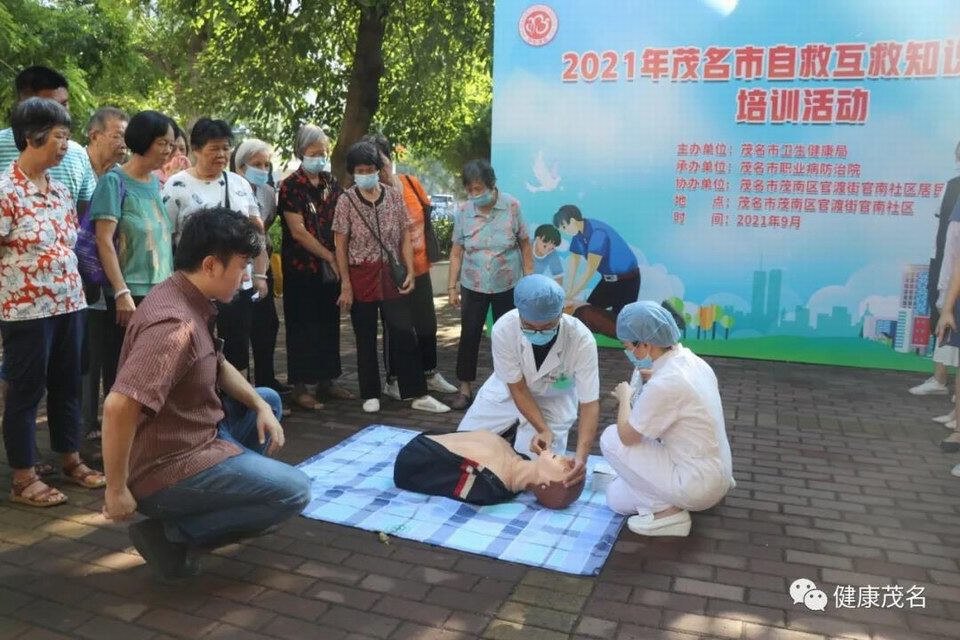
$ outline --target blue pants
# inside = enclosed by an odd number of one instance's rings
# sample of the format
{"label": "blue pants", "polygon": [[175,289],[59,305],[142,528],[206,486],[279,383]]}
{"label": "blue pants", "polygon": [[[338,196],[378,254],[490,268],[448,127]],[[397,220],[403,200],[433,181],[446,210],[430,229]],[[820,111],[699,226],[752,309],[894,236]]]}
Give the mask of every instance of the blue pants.
{"label": "blue pants", "polygon": [[80,431],[80,388],[81,348],[83,332],[83,312],[73,312],[48,318],[10,322],[0,322],[4,353],[3,370],[7,385],[2,425],[5,448],[10,466],[15,469],[30,469],[36,462],[36,420],[39,405],[46,391],[48,424],[52,449],[59,453],[73,453],[79,451]]}
{"label": "blue pants", "polygon": [[[219,437],[235,442],[244,449],[242,453],[140,500],[137,509],[147,517],[163,520],[167,537],[171,542],[184,543],[193,548],[211,549],[263,534],[302,511],[310,501],[310,480],[304,473],[293,467],[263,455],[269,443],[259,444],[256,426],[256,413],[228,397],[224,402],[225,417],[219,426]],[[281,400],[277,393],[267,388],[258,388],[257,392],[269,403],[278,419],[281,413]]]}

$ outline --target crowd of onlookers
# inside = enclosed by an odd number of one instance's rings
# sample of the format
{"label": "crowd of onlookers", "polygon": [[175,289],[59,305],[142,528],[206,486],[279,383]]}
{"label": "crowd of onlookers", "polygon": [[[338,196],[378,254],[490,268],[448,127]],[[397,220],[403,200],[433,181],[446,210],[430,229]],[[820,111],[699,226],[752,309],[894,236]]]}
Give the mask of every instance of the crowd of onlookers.
{"label": "crowd of onlookers", "polygon": [[[461,177],[469,199],[455,214],[448,300],[461,311],[462,333],[457,359],[458,387],[445,380],[437,368],[437,324],[430,268],[437,256],[429,196],[416,176],[395,173],[393,146],[383,135],[367,135],[346,153],[347,187],[331,173],[331,142],[321,127],[304,123],[292,144],[299,167],[277,183],[272,146],[255,138],[236,143],[230,123],[204,116],[186,129],[158,110],[129,114],[110,106],[97,109],[86,125],[86,148],[70,139],[69,82],[55,70],[38,66],[19,72],[9,128],[0,131],[0,328],[2,339],[3,440],[14,474],[12,499],[35,506],[60,505],[67,497],[41,479],[60,471],[65,479],[93,489],[104,486],[104,475],[79,459],[81,442],[99,440],[101,401],[115,383],[130,319],[152,290],[171,276],[186,221],[198,211],[221,207],[245,214],[267,237],[264,250],[250,261],[234,300],[218,304],[215,331],[226,359],[258,387],[268,387],[288,398],[287,406],[312,412],[323,410],[325,400],[354,400],[354,392],[337,382],[341,375],[340,330],[341,314],[349,314],[355,334],[360,398],[365,412],[379,411],[381,394],[411,403],[412,408],[437,414],[471,405],[481,336],[491,308],[495,320],[513,307],[512,291],[519,278],[533,270],[531,243],[517,200],[498,190],[493,169],[484,159],[467,163]],[[280,324],[274,297],[274,279],[282,275],[287,363],[286,382],[277,379],[274,360]],[[52,449],[61,456],[59,470],[41,456],[34,437],[38,408],[45,394]],[[276,221],[282,231],[282,247],[271,246],[267,232]],[[382,326],[383,354],[377,351]]]}

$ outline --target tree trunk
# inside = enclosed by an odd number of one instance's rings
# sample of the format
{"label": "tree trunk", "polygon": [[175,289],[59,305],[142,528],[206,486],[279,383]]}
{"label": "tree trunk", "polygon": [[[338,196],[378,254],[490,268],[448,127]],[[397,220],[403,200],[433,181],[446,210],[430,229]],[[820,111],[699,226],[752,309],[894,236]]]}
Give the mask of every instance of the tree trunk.
{"label": "tree trunk", "polygon": [[712,339],[715,340],[716,338],[716,330],[717,324],[715,321],[712,325]]}
{"label": "tree trunk", "polygon": [[366,134],[378,109],[380,96],[379,81],[384,74],[383,47],[388,9],[388,2],[378,2],[372,6],[360,5],[360,19],[358,25],[357,38],[352,71],[347,93],[344,116],[332,159],[332,169],[334,174],[342,184],[352,184],[352,180],[346,180],[345,171],[346,166],[345,157],[349,147]]}
{"label": "tree trunk", "polygon": [[729,327],[725,328],[725,339],[728,340],[729,340]]}

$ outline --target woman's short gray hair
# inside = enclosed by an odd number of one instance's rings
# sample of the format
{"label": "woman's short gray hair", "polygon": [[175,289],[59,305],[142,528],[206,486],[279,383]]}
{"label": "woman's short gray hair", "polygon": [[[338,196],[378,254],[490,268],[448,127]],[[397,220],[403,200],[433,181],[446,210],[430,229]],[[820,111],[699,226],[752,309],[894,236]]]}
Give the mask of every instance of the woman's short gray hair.
{"label": "woman's short gray hair", "polygon": [[20,152],[24,151],[30,141],[36,146],[42,146],[46,143],[50,133],[55,127],[60,126],[70,129],[71,119],[65,108],[55,101],[47,98],[32,97],[16,105],[11,114],[11,126],[15,145]]}
{"label": "woman's short gray hair", "polygon": [[272,147],[267,143],[258,139],[247,139],[237,147],[235,158],[235,167],[238,169],[245,167],[249,159],[260,153],[266,153],[268,157],[272,155]]}
{"label": "woman's short gray hair", "polygon": [[321,142],[329,142],[329,138],[320,126],[312,124],[306,124],[301,126],[295,137],[294,153],[299,160],[303,160],[305,150],[314,144]]}

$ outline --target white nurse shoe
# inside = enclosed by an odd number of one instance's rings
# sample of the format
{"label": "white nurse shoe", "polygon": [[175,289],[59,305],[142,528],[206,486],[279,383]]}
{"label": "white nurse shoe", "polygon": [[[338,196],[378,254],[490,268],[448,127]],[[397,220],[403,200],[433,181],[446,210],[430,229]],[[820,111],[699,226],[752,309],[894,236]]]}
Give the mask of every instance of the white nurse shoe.
{"label": "white nurse shoe", "polygon": [[685,511],[680,512],[663,518],[655,519],[653,514],[642,514],[630,517],[627,522],[628,528],[636,534],[646,536],[671,536],[684,537],[688,536],[691,528],[692,522],[689,512]]}

